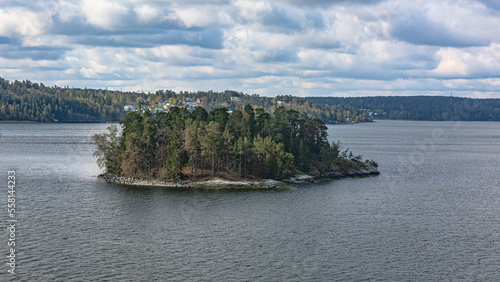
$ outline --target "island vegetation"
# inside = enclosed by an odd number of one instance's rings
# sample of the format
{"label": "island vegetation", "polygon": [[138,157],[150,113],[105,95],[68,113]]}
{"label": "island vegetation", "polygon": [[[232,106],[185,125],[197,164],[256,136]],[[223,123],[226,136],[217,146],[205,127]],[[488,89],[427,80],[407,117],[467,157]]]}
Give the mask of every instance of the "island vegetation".
{"label": "island vegetation", "polygon": [[127,178],[166,181],[198,180],[204,178],[219,178],[235,180],[256,180],[265,179],[286,180],[304,174],[321,177],[377,174],[377,164],[373,161],[362,161],[361,156],[355,156],[347,150],[341,151],[337,142],[330,143],[327,138],[327,126],[318,118],[310,118],[307,114],[282,107],[277,108],[272,115],[261,108],[255,108],[248,104],[241,110],[235,110],[230,113],[227,108],[216,108],[208,112],[202,107],[197,107],[190,111],[184,108],[172,107],[168,113],[162,112],[157,114],[129,112],[120,123],[121,129],[114,125],[109,127],[109,132],[94,135],[93,139],[97,148],[94,154],[98,159],[99,166],[106,169],[107,175]]}

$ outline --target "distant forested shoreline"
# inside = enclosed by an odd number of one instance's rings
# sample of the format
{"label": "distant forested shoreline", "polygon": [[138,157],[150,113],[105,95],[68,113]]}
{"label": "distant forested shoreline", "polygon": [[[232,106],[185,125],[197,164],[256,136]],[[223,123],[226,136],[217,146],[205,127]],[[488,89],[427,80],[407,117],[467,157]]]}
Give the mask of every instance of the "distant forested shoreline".
{"label": "distant forested shoreline", "polygon": [[426,120],[447,121],[451,120],[474,121],[500,121],[500,99],[482,99],[464,98],[448,96],[390,96],[386,97],[350,97],[346,98],[334,97],[306,97],[309,101],[321,104],[334,105],[351,106],[360,109],[376,119],[395,119],[418,120]]}
{"label": "distant forested shoreline", "polygon": [[306,113],[312,118],[318,118],[327,123],[347,123],[373,121],[366,113],[351,106],[343,106],[319,104],[307,100],[303,98],[291,96],[263,97],[255,94],[251,95],[229,90],[222,92],[207,91],[191,92],[182,91],[178,93],[170,90],[161,90],[154,93],[128,92],[94,89],[86,89],[52,86],[46,86],[42,83],[34,83],[28,80],[22,81],[9,81],[0,77],[0,121],[70,122],[92,122],[119,121],[123,119],[125,115],[124,106],[131,105],[139,112],[148,111],[154,113],[158,111],[167,111],[165,105],[180,107],[189,107],[190,101],[200,101],[196,106],[204,107],[207,111],[224,106],[229,110],[242,110],[244,105],[250,104],[255,108],[261,108],[273,113],[277,108],[282,107]]}

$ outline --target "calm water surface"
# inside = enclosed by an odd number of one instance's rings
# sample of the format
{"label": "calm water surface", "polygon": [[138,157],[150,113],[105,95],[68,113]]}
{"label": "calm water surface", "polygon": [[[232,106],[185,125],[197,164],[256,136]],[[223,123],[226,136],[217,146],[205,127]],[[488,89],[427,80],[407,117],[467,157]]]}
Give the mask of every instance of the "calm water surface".
{"label": "calm water surface", "polygon": [[[0,185],[0,213],[3,227],[7,219],[7,170],[16,170],[17,227],[16,232],[16,281],[114,280],[135,281],[347,281],[374,280],[411,281],[500,281],[500,123],[476,122],[434,122],[380,121],[373,124],[328,127],[331,140],[340,140],[343,148],[377,161],[382,175],[369,178],[340,180],[324,184],[308,185],[285,191],[210,191],[128,187],[105,183],[94,176],[101,173],[95,162],[90,136],[104,131],[108,124],[74,124],[0,123],[0,179],[5,179]],[[0,275],[0,281],[15,281],[7,273],[8,229],[0,234],[0,249],[3,259]]]}

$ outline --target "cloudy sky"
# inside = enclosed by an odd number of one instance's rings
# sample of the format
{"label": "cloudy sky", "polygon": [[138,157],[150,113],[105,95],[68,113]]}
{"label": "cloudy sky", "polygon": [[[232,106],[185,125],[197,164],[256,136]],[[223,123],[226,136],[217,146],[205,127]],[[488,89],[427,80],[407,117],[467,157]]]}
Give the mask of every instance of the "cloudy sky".
{"label": "cloudy sky", "polygon": [[182,1],[102,0],[67,1],[63,0],[0,0],[0,77],[12,80],[30,80],[48,85],[152,91],[164,89],[196,91],[201,90],[223,91],[227,89],[270,96],[286,94],[302,96],[428,95],[445,95],[500,98],[500,5],[498,0],[311,0],[307,1],[293,0],[260,1],[240,0],[186,0]]}

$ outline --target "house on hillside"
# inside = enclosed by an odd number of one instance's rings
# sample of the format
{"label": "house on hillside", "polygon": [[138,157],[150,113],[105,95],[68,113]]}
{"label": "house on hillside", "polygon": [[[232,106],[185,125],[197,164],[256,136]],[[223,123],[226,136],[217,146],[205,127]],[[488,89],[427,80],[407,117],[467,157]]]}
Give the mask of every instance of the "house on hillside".
{"label": "house on hillside", "polygon": [[125,105],[124,107],[124,111],[127,112],[135,112],[137,111],[135,107],[133,106],[135,105]]}
{"label": "house on hillside", "polygon": [[185,108],[191,111],[195,109],[194,108],[198,107],[199,105],[195,103],[192,99],[188,97],[188,98],[185,99]]}

